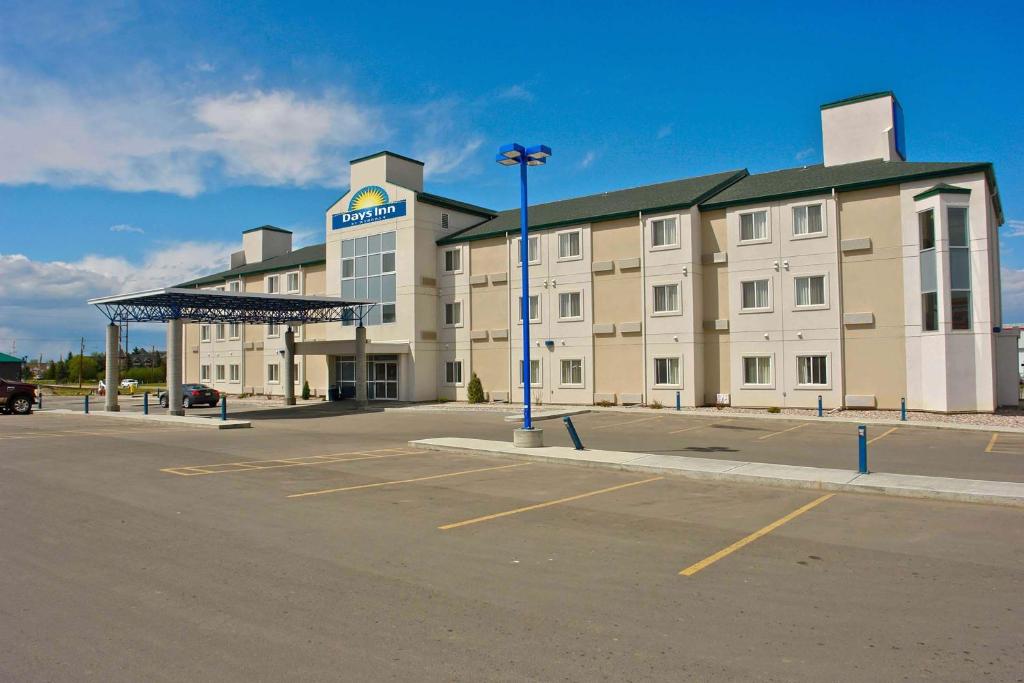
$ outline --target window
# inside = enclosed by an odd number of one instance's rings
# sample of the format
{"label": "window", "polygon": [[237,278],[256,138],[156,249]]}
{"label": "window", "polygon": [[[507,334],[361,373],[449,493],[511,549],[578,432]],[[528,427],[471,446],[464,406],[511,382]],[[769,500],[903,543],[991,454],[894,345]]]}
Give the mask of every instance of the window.
{"label": "window", "polygon": [[218,323],[215,328],[216,336],[216,341],[223,341],[225,338],[225,325],[222,323]]}
{"label": "window", "polygon": [[559,320],[567,320],[582,319],[582,292],[564,292],[559,294]]}
{"label": "window", "polygon": [[825,283],[825,276],[803,276],[795,278],[794,282],[795,288],[795,305],[798,307],[826,306]]}
{"label": "window", "polygon": [[[541,263],[540,250],[540,236],[530,236],[528,239],[528,264],[535,265]],[[521,267],[521,238],[516,241],[516,253],[517,265]]]}
{"label": "window", "polygon": [[461,326],[461,302],[453,302],[451,303],[446,303],[444,311],[445,311],[444,324],[451,327],[457,326]]}
{"label": "window", "polygon": [[[541,366],[541,359],[531,359],[530,364],[530,387],[538,387],[542,385]],[[519,385],[523,387],[523,371],[524,365],[523,360],[519,360]]]}
{"label": "window", "polygon": [[210,380],[210,365],[206,364],[200,366],[200,382],[206,382]]}
{"label": "window", "polygon": [[740,215],[740,242],[753,241],[762,241],[768,239],[767,226],[767,211],[758,211]]}
{"label": "window", "polygon": [[280,325],[276,323],[272,323],[267,325],[267,337],[278,337],[280,334]]}
{"label": "window", "polygon": [[828,386],[827,356],[822,355],[797,356],[798,376],[798,385],[807,386]]}
{"label": "window", "polygon": [[922,329],[925,331],[938,331],[938,304],[936,292],[926,292],[922,294]]}
{"label": "window", "polygon": [[582,258],[581,238],[582,234],[581,229],[558,233],[558,258],[561,260],[566,260]]}
{"label": "window", "polygon": [[762,280],[748,281],[742,283],[741,309],[749,311],[766,310],[770,309],[769,288],[769,280],[763,278]]}
{"label": "window", "polygon": [[971,330],[971,317],[970,244],[967,207],[948,207],[947,218],[949,234],[950,282],[951,292],[951,322],[953,330]]}
{"label": "window", "polygon": [[280,291],[279,284],[279,276],[269,276],[266,281],[266,293],[277,293]]}
{"label": "window", "polygon": [[[530,295],[529,299],[529,308],[530,322],[533,323],[541,322],[540,309],[540,294],[536,295]],[[518,317],[519,323],[522,323],[522,304],[523,300],[521,296],[519,298],[518,313],[519,311]]]}
{"label": "window", "polygon": [[663,284],[653,286],[653,312],[657,314],[660,313],[680,313],[679,292],[679,284]]}
{"label": "window", "polygon": [[240,364],[229,364],[229,377],[230,381],[235,382],[240,382]]}
{"label": "window", "polygon": [[240,338],[240,333],[241,325],[238,323],[229,323],[228,334],[229,338],[234,339]]}
{"label": "window", "polygon": [[920,246],[920,250],[934,249],[935,245],[935,232],[934,211],[930,209],[918,214],[919,220]]}
{"label": "window", "polygon": [[744,385],[753,386],[771,386],[772,382],[772,358],[769,356],[751,356],[749,357],[743,357],[743,371]]}
{"label": "window", "polygon": [[233,281],[228,284],[228,291],[235,292],[239,292],[241,289],[241,281]]}
{"label": "window", "polygon": [[291,293],[295,293],[300,291],[300,282],[299,273],[290,273],[286,275],[286,283],[287,291]]}
{"label": "window", "polygon": [[216,372],[215,377],[217,381],[225,381],[225,367],[223,364],[219,364],[214,367]]}
{"label": "window", "polygon": [[667,357],[665,358],[655,358],[655,385],[675,386],[679,385],[679,357]]}
{"label": "window", "polygon": [[651,221],[651,243],[653,248],[678,246],[678,238],[676,220],[673,216],[672,218],[659,219]]}
{"label": "window", "polygon": [[299,364],[295,363],[292,368],[293,372],[292,376],[293,380],[293,384],[298,384],[300,381],[299,368]]}
{"label": "window", "polygon": [[271,383],[276,383],[280,381],[280,369],[279,364],[275,363],[267,364],[267,381]]}
{"label": "window", "polygon": [[824,233],[824,228],[822,218],[822,204],[814,204],[816,205],[798,206],[793,208],[793,236],[800,236],[819,235]]}
{"label": "window", "polygon": [[[368,326],[396,322],[396,231],[389,232],[342,240],[342,261],[341,294],[343,298],[372,301],[379,303],[367,312],[363,323]],[[355,317],[341,321],[344,326],[355,325]]]}
{"label": "window", "polygon": [[445,264],[444,268],[446,273],[458,273],[462,271],[461,260],[461,248],[453,248],[444,251]]}
{"label": "window", "polygon": [[919,261],[921,289],[922,313],[922,331],[938,331],[938,306],[936,264],[934,211],[930,209],[918,214],[920,248]]}
{"label": "window", "polygon": [[563,386],[583,386],[583,363],[582,359],[562,359],[560,362],[560,384]]}
{"label": "window", "polygon": [[207,324],[200,324],[200,342],[210,342],[210,326]]}
{"label": "window", "polygon": [[451,385],[462,385],[462,361],[447,361],[445,364],[445,383]]}

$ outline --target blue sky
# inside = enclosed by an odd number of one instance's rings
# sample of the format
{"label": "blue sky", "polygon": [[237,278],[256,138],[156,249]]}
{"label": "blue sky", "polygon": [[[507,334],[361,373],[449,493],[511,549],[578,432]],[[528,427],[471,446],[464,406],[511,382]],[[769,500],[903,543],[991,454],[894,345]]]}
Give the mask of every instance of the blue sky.
{"label": "blue sky", "polygon": [[[0,175],[0,351],[39,356],[77,347],[79,335],[95,350],[102,345],[102,318],[81,303],[88,296],[173,282],[220,266],[244,229],[266,223],[292,228],[303,245],[322,240],[323,210],[346,187],[347,159],[386,148],[427,161],[427,190],[498,209],[518,201],[514,180],[492,161],[495,147],[509,141],[549,143],[555,154],[548,166],[532,176],[531,200],[542,201],[742,167],[758,172],[822,161],[818,104],[863,92],[894,90],[905,109],[910,160],[994,161],[1007,222],[1002,234],[1006,318],[1024,319],[1024,99],[1018,38],[1024,7],[1020,2],[930,3],[645,3],[372,3],[260,3],[8,2],[0,4]],[[140,330],[135,339],[161,346],[161,330]]]}

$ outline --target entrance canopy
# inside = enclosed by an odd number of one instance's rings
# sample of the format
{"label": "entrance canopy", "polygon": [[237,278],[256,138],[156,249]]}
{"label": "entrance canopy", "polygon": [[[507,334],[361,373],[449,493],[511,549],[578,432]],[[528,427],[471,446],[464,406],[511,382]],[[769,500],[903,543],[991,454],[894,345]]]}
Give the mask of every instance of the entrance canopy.
{"label": "entrance canopy", "polygon": [[90,299],[88,303],[96,306],[112,323],[127,322],[165,322],[172,321],[263,324],[291,324],[362,320],[373,306],[373,302],[345,300],[333,297],[284,294],[261,294],[171,287]]}

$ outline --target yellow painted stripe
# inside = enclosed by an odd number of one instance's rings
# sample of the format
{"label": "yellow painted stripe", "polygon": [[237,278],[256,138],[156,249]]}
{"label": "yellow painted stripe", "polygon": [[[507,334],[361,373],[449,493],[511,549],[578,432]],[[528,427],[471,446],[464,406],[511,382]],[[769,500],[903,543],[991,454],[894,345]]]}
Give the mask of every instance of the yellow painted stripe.
{"label": "yellow painted stripe", "polygon": [[312,496],[330,493],[349,491],[430,480],[459,476],[481,472],[507,469],[529,465],[533,463],[520,463],[516,464],[481,468],[421,477],[401,480],[397,480],[314,491],[288,495],[287,498],[296,498]]}
{"label": "yellow painted stripe", "polygon": [[[315,456],[323,459],[312,462],[295,462],[291,460],[273,460],[233,462],[190,466],[181,466],[161,469],[160,471],[175,474],[181,474],[180,470],[196,470],[195,473],[210,474],[273,469],[291,467],[321,465],[326,464],[397,457],[421,453],[423,452],[410,450],[374,455],[361,455],[357,452],[324,456]],[[207,468],[233,468],[207,471]],[[380,451],[367,451],[364,453],[377,453]],[[381,450],[392,451],[396,449],[379,449]],[[356,457],[341,457],[346,455],[351,455]]]}
{"label": "yellow painted stripe", "polygon": [[595,426],[590,428],[591,430],[613,428],[633,424],[661,419],[663,416],[660,415],[656,416],[641,418],[627,421]]}
{"label": "yellow painted stripe", "polygon": [[663,477],[660,476],[619,485],[555,500],[475,518],[438,527],[441,530],[449,530],[499,518],[565,503],[585,498],[615,491],[648,483],[663,479]]}
{"label": "yellow painted stripe", "polygon": [[805,422],[789,428],[780,431],[767,434],[758,437],[758,440],[766,439],[788,432],[807,426],[808,423]]}
{"label": "yellow painted stripe", "polygon": [[705,568],[731,554],[817,506],[826,501],[836,494],[829,493],[818,498],[725,548],[679,572],[683,576],[691,576]]}
{"label": "yellow painted stripe", "polygon": [[992,453],[998,437],[998,432],[993,432],[991,437],[985,450],[986,453]]}
{"label": "yellow painted stripe", "polygon": [[868,440],[866,444],[870,444],[883,438],[891,434],[896,431],[897,431],[898,427],[894,427],[889,429],[881,434]]}

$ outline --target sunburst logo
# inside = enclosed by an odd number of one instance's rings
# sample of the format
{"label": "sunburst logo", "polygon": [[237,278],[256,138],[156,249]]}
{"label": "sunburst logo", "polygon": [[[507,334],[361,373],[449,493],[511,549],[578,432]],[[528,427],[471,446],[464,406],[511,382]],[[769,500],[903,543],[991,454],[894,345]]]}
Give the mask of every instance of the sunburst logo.
{"label": "sunburst logo", "polygon": [[349,211],[357,211],[368,208],[387,204],[389,200],[387,192],[382,188],[378,186],[367,186],[356,192],[350,200]]}

